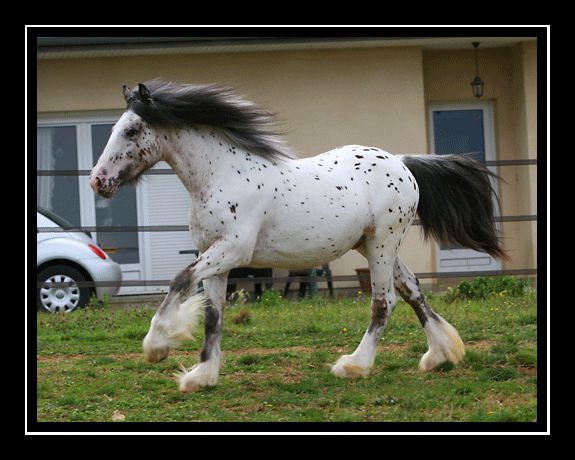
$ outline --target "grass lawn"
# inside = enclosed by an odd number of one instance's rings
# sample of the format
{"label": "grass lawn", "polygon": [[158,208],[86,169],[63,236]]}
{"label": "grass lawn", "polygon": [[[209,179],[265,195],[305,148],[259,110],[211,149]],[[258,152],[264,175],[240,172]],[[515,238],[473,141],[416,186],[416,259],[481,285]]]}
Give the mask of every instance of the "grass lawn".
{"label": "grass lawn", "polygon": [[430,296],[430,306],[458,330],[468,350],[464,361],[457,366],[447,363],[432,372],[422,373],[416,367],[427,348],[425,335],[412,309],[400,300],[380,342],[378,354],[369,377],[356,380],[339,379],[332,375],[329,367],[342,355],[354,351],[369,323],[370,310],[368,298],[332,300],[321,297],[301,300],[283,299],[277,292],[267,292],[259,302],[228,307],[222,345],[224,363],[218,385],[190,394],[180,393],[173,375],[181,363],[189,367],[195,363],[202,344],[201,328],[196,334],[197,340],[172,351],[169,358],[159,364],[149,364],[143,361],[142,343],[154,311],[144,308],[89,308],[63,315],[39,313],[37,319],[37,421],[99,421],[199,421],[242,422],[246,421],[429,422],[533,422],[537,417],[537,294],[530,292],[521,297],[496,296],[488,300],[457,300],[449,305],[443,298]]}

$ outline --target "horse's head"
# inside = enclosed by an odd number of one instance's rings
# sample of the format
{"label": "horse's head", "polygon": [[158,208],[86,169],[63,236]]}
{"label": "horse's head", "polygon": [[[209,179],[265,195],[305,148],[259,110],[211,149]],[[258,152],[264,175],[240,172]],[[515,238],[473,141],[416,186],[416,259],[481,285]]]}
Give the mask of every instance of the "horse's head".
{"label": "horse's head", "polygon": [[[139,116],[133,111],[128,109],[122,116],[112,129],[112,133],[104,150],[90,174],[90,185],[96,194],[105,198],[110,198],[114,196],[120,186],[136,181],[146,169],[150,168],[161,159],[163,141],[158,134],[157,130],[153,129]],[[132,91],[127,86],[123,86],[124,97],[129,107],[135,101],[142,104],[151,104],[150,94],[144,84],[139,84],[138,89]]]}

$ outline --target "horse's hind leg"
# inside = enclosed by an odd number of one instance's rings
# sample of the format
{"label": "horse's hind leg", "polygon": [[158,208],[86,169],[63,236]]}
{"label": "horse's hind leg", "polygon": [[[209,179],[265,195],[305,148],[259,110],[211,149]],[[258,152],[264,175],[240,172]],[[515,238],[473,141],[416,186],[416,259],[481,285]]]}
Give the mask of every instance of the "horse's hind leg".
{"label": "horse's hind leg", "polygon": [[465,353],[463,344],[455,328],[433,311],[428,304],[425,296],[420,288],[418,279],[402,262],[399,258],[396,257],[393,276],[395,288],[401,296],[415,311],[427,337],[429,349],[423,357],[419,365],[420,369],[426,371],[430,370],[447,360],[457,363],[462,359]]}
{"label": "horse's hind leg", "polygon": [[385,326],[395,307],[396,297],[392,281],[393,262],[395,255],[384,252],[383,248],[396,248],[397,240],[392,243],[388,240],[378,243],[372,240],[366,240],[365,245],[357,249],[368,259],[370,271],[372,288],[371,320],[367,330],[360,344],[353,354],[342,356],[331,369],[335,376],[353,378],[367,376],[373,364],[377,348],[377,344],[383,333]]}

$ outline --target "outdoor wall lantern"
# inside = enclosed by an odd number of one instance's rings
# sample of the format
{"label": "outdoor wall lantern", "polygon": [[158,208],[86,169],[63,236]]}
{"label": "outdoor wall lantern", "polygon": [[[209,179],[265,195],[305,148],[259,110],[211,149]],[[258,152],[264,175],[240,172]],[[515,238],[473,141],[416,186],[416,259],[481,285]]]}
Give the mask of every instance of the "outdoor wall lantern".
{"label": "outdoor wall lantern", "polygon": [[472,85],[473,93],[475,97],[479,98],[483,95],[483,91],[484,83],[481,79],[478,74],[478,47],[481,42],[473,42],[472,45],[474,46],[475,50],[476,75],[476,76],[471,85]]}

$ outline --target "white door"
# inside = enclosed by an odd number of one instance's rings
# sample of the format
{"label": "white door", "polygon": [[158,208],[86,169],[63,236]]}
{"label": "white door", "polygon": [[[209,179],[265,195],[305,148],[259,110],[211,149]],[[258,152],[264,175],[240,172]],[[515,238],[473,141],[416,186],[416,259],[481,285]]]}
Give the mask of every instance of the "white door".
{"label": "white door", "polygon": [[[431,145],[431,155],[474,153],[474,158],[479,161],[496,161],[493,113],[492,103],[488,101],[477,101],[479,102],[439,103],[430,104],[429,111]],[[501,270],[501,262],[484,253],[458,247],[453,245],[449,246],[437,244],[436,256],[437,272],[456,272]],[[498,191],[497,183],[492,180],[493,188]],[[500,214],[496,202],[496,215]],[[495,173],[495,168],[489,168]]]}

